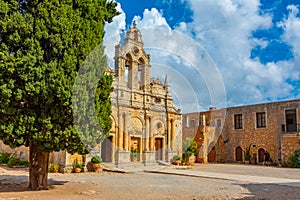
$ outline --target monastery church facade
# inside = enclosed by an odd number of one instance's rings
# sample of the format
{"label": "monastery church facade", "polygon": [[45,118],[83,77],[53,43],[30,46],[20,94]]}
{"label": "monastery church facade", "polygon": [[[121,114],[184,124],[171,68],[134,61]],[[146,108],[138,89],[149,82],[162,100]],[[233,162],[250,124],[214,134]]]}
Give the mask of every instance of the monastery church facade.
{"label": "monastery church facade", "polygon": [[157,162],[156,160],[170,161],[174,155],[181,155],[182,143],[182,120],[180,110],[174,107],[167,76],[167,74],[163,84],[158,78],[150,78],[150,72],[151,68],[150,59],[150,55],[145,52],[141,33],[136,27],[135,22],[132,27],[127,31],[123,46],[120,44],[115,47],[115,79],[113,83],[114,90],[111,96],[112,100],[112,113],[111,117],[112,123],[112,128],[110,132],[110,136],[102,143],[101,151],[101,155],[105,162],[122,163],[127,163],[131,161],[129,154],[135,152],[137,161],[147,163]]}

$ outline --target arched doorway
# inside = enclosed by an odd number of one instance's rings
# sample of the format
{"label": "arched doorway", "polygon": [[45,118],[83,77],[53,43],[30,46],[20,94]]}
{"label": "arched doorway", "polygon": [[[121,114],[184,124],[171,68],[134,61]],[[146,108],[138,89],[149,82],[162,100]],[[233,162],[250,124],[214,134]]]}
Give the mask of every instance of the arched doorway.
{"label": "arched doorway", "polygon": [[156,156],[156,160],[163,160],[163,153],[162,149],[163,145],[163,138],[155,138],[155,146]]}
{"label": "arched doorway", "polygon": [[236,149],[235,154],[236,152],[236,161],[243,161],[243,155],[242,157],[243,153],[242,155],[242,149],[239,145]]}
{"label": "arched doorway", "polygon": [[264,157],[265,151],[263,148],[260,148],[258,151],[258,155],[259,159],[258,157],[258,162],[260,163],[264,161]]}
{"label": "arched doorway", "polygon": [[208,156],[208,162],[216,162],[217,161],[216,156],[216,150],[215,145],[209,153]]}
{"label": "arched doorway", "polygon": [[101,155],[103,162],[112,162],[112,136],[108,136],[110,137],[104,138],[106,139],[102,142],[101,147]]}

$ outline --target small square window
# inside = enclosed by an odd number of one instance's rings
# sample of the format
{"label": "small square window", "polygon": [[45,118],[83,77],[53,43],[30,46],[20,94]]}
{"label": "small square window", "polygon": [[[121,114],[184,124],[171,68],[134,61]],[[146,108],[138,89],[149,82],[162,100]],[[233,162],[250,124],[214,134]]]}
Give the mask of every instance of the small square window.
{"label": "small square window", "polygon": [[243,123],[242,114],[235,114],[234,117],[234,128],[237,129],[243,129]]}
{"label": "small square window", "polygon": [[266,126],[266,117],[265,112],[260,112],[256,113],[256,127],[259,128],[265,128]]}

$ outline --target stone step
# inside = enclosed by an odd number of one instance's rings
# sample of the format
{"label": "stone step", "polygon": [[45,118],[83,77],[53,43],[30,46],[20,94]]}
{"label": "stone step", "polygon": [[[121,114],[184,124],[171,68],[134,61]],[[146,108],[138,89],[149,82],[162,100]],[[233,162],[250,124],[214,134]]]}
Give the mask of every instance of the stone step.
{"label": "stone step", "polygon": [[168,163],[163,163],[163,166],[162,163],[152,163],[145,165],[144,163],[138,162],[133,162],[131,163],[127,163],[116,165],[112,163],[102,163],[102,166],[104,170],[114,172],[125,173],[142,172],[150,170],[160,170],[166,168]]}

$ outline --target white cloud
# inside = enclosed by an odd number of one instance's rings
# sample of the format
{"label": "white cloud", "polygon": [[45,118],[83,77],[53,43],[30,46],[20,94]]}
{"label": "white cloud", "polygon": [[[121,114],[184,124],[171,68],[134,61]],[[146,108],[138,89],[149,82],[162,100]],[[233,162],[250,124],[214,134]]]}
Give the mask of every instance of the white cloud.
{"label": "white cloud", "polygon": [[288,18],[282,22],[281,22],[277,25],[283,28],[285,32],[284,34],[284,38],[293,48],[294,55],[296,58],[299,65],[300,57],[300,18],[297,18],[297,14],[299,13],[299,8],[293,5],[289,5],[287,8],[290,12]]}
{"label": "white cloud", "polygon": [[139,28],[166,28],[170,30],[172,30],[171,29],[166,20],[162,15],[156,8],[152,8],[151,10],[145,9],[143,13],[143,17],[137,16],[135,16],[133,20],[135,20],[137,23]]}
{"label": "white cloud", "polygon": [[[160,75],[165,72],[173,74],[175,78],[169,77],[171,88],[179,101],[183,112],[195,111],[196,107],[207,109],[209,105],[217,106],[218,93],[222,94],[222,78],[225,84],[227,95],[227,101],[230,106],[263,102],[269,100],[276,100],[280,98],[293,98],[291,93],[295,88],[287,81],[292,80],[299,80],[299,70],[294,63],[300,64],[300,19],[296,17],[299,10],[296,6],[289,6],[290,13],[287,19],[277,25],[283,27],[285,31],[284,38],[292,47],[296,61],[285,61],[262,64],[258,58],[250,59],[252,49],[258,45],[265,48],[270,41],[252,38],[253,31],[272,27],[272,17],[268,15],[261,16],[259,12],[260,0],[245,1],[241,0],[189,0],[193,14],[193,22],[180,22],[174,34],[161,12],[154,8],[145,10],[142,16],[135,16],[134,19],[137,23],[138,28],[142,31],[145,47],[155,47],[156,52],[151,52],[151,58],[158,67],[153,67],[153,70],[162,70],[153,72],[154,75]],[[115,26],[108,27],[113,34],[125,29],[125,13],[115,20]],[[205,49],[217,65],[218,70],[206,55]],[[197,104],[193,104],[189,100],[197,98],[201,101]],[[158,36],[153,29],[164,30]],[[222,77],[218,77],[220,70]],[[180,35],[177,31],[184,33]]]}
{"label": "white cloud", "polygon": [[283,39],[291,46],[293,51],[294,61],[291,65],[292,66],[288,66],[289,72],[288,71],[289,77],[292,81],[298,81],[298,87],[294,88],[294,94],[298,94],[295,98],[300,98],[300,84],[299,86],[300,78],[300,67],[299,69],[300,63],[300,34],[299,36],[300,30],[300,18],[296,16],[299,14],[299,8],[294,5],[290,5],[286,8],[290,11],[288,16],[287,19],[283,20],[282,22],[278,23],[278,26],[283,28],[284,30]]}
{"label": "white cloud", "polygon": [[105,47],[106,45],[105,53],[107,56],[110,67],[114,67],[113,60],[115,49],[115,45],[119,44],[121,40],[121,36],[120,34],[124,31],[126,26],[126,21],[125,23],[126,16],[121,7],[120,3],[118,3],[116,8],[121,14],[113,18],[113,22],[105,25],[104,30],[105,30],[104,43]]}
{"label": "white cloud", "polygon": [[[171,89],[176,96],[183,112],[191,112],[196,110],[201,107],[200,104],[204,102],[208,105],[212,102],[224,106],[225,98],[225,94],[222,80],[213,62],[201,46],[201,45],[191,38],[186,35],[176,31],[172,31],[166,20],[158,10],[154,8],[150,10],[145,10],[142,17],[136,16],[134,19],[143,36],[143,40],[147,53],[151,52],[151,63],[160,66],[160,68],[151,67],[152,75],[161,74],[165,71],[168,71],[169,80],[171,85]],[[192,85],[192,88],[188,89],[187,85]],[[192,107],[191,100],[194,99]]]}
{"label": "white cloud", "polygon": [[[250,88],[249,89],[256,94],[260,94],[255,98],[262,98],[266,97],[274,99],[279,98],[285,97],[294,88],[285,81],[289,78],[290,72],[290,63],[286,62],[272,63],[271,62],[264,65],[257,61],[249,60],[244,63],[246,70],[246,82],[249,83]],[[250,83],[255,83],[256,87],[252,84]]]}
{"label": "white cloud", "polygon": [[[234,56],[249,57],[249,53],[252,47],[249,41],[253,30],[258,28],[269,27],[273,24],[269,16],[260,16],[258,13],[259,1],[255,0],[251,1],[245,1],[225,0],[227,1],[212,0],[208,1],[204,0],[190,0],[194,12],[193,23],[188,24],[190,31],[195,31],[197,39],[201,42],[209,52],[218,52],[220,56],[230,57]],[[216,53],[212,53],[212,57],[217,57]]]}
{"label": "white cloud", "polygon": [[252,40],[252,45],[250,46],[260,46],[261,48],[265,48],[269,45],[269,41],[264,39],[260,39],[254,38]]}
{"label": "white cloud", "polygon": [[[194,14],[192,23],[181,23],[177,30],[193,36],[208,52],[216,63],[220,70],[224,81],[227,93],[229,106],[233,106],[239,104],[244,104],[257,103],[269,100],[275,100],[279,98],[287,98],[291,96],[291,92],[294,88],[287,81],[291,79],[295,79],[298,75],[294,71],[293,63],[288,61],[273,63],[262,64],[258,58],[250,59],[251,52],[254,47],[258,45],[263,48],[268,45],[268,41],[252,38],[252,34],[254,30],[269,28],[273,26],[271,16],[267,15],[260,16],[259,11],[260,0],[247,1],[239,0],[226,0],[222,1],[216,0],[189,0]],[[296,41],[291,41],[293,44],[293,48],[300,52],[299,19],[295,20],[295,15],[299,11],[294,7],[290,7],[293,18],[285,24],[287,30],[286,37]],[[298,34],[296,38],[294,34]]]}

